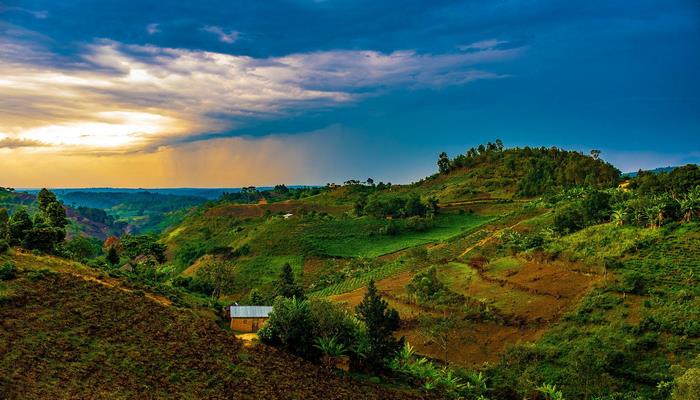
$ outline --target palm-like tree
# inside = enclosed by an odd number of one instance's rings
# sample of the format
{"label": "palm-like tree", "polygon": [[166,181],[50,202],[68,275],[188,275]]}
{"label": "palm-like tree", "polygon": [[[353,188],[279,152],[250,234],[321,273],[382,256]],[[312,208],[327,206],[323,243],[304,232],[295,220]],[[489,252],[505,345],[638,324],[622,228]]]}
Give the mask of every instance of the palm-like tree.
{"label": "palm-like tree", "polygon": [[347,348],[333,336],[334,337],[326,338],[321,337],[317,339],[315,345],[313,346],[320,350],[324,353],[324,362],[325,366],[329,368],[333,368],[337,359],[344,356],[347,352]]}
{"label": "palm-like tree", "polygon": [[680,201],[681,211],[683,214],[683,222],[690,222],[695,214],[700,214],[700,185],[688,193],[685,198]]}
{"label": "palm-like tree", "polygon": [[564,398],[562,392],[557,389],[556,385],[544,384],[536,388],[536,390],[543,394],[546,400],[563,400]]}
{"label": "palm-like tree", "polygon": [[627,216],[627,210],[624,208],[618,208],[613,211],[611,215],[611,222],[612,222],[617,226],[623,225]]}

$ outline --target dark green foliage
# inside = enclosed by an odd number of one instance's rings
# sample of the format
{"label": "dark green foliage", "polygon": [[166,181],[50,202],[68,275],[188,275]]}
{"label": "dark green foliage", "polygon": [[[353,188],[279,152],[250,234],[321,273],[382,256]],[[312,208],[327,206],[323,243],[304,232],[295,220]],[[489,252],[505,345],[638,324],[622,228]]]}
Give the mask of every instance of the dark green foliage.
{"label": "dark green foliage", "polygon": [[37,195],[37,201],[39,209],[42,213],[47,213],[48,208],[51,204],[58,203],[58,201],[54,193],[51,192],[43,187]]}
{"label": "dark green foliage", "polygon": [[9,215],[7,209],[0,207],[0,240],[6,240],[8,239],[9,229]]}
{"label": "dark green foliage", "polygon": [[58,228],[65,228],[68,224],[68,220],[66,216],[66,212],[64,206],[56,201],[55,202],[49,203],[44,212],[45,217],[48,224],[53,227]]}
{"label": "dark green foliage", "polygon": [[315,322],[312,316],[308,300],[297,298],[290,298],[278,297],[273,306],[273,310],[270,314],[269,319],[258,334],[261,340],[265,343],[280,347],[287,351],[304,358],[313,359],[317,357],[317,350],[314,346],[314,340]]}
{"label": "dark green foliage", "polygon": [[446,173],[450,171],[450,160],[447,154],[447,153],[444,152],[440,153],[437,163],[439,172],[440,173]]}
{"label": "dark green foliage", "polygon": [[131,259],[141,256],[152,256],[157,262],[161,263],[165,261],[165,252],[166,246],[163,244],[158,242],[158,238],[153,235],[124,235],[120,240],[122,248],[122,254]]}
{"label": "dark green foliage", "polygon": [[445,284],[438,279],[437,274],[437,268],[431,267],[426,270],[415,275],[406,287],[410,294],[414,296],[420,304],[435,304],[440,305],[449,304],[453,304],[463,300],[463,297],[450,291]]}
{"label": "dark green foliage", "polygon": [[191,265],[195,261],[207,253],[207,246],[203,243],[195,241],[191,242],[186,242],[179,250],[176,255],[174,260],[176,264],[182,267],[186,267]]}
{"label": "dark green foliage", "polygon": [[7,241],[3,239],[0,239],[0,254],[3,254],[9,250],[9,245]]}
{"label": "dark green foliage", "polygon": [[[377,218],[403,218],[417,216],[425,216],[430,212],[434,212],[436,208],[432,202],[428,204],[422,202],[417,194],[413,194],[406,197],[394,195],[390,196],[385,196],[373,195],[368,197],[366,201],[362,198],[355,203],[355,213],[359,215],[368,215]],[[361,211],[359,207],[363,207]]]}
{"label": "dark green foliage", "polygon": [[199,293],[208,296],[212,296],[215,290],[212,284],[205,280],[201,279],[197,277],[183,276],[177,276],[171,282],[173,286],[178,287],[185,289],[189,291]]}
{"label": "dark green foliage", "polygon": [[115,266],[119,263],[120,259],[118,252],[115,246],[110,246],[107,251],[106,260],[111,266]]}
{"label": "dark green foliage", "polygon": [[358,318],[365,323],[367,335],[367,344],[365,354],[364,365],[368,370],[377,372],[385,369],[387,361],[400,349],[403,344],[403,337],[400,341],[393,337],[393,333],[400,327],[400,320],[398,312],[394,309],[388,307],[388,303],[380,296],[374,283],[374,281],[370,281],[368,285],[367,290],[362,301],[356,308],[356,313]]}
{"label": "dark green foliage", "polygon": [[283,184],[277,185],[271,190],[260,190],[254,187],[244,187],[238,192],[226,192],[221,195],[219,202],[244,204],[247,203],[256,203],[262,200],[271,201],[282,201],[292,199],[299,199],[316,195],[323,192],[327,188],[315,187],[296,187],[290,188]]}
{"label": "dark green foliage", "polygon": [[35,223],[32,229],[27,234],[22,244],[22,246],[28,249],[37,250],[46,253],[53,253],[57,244],[61,243],[65,237],[65,230],[50,225],[45,223]]}
{"label": "dark green foliage", "polygon": [[9,234],[10,244],[15,245],[22,245],[33,227],[33,224],[26,208],[21,208],[13,214],[9,220]]}
{"label": "dark green foliage", "polygon": [[392,220],[391,220],[380,230],[380,234],[391,236],[395,236],[399,234],[401,231],[401,226],[396,221]]}
{"label": "dark green foliage", "polygon": [[334,339],[339,344],[348,349],[353,348],[361,334],[360,329],[357,322],[347,310],[327,300],[321,300],[315,299],[310,301],[310,310],[315,322],[315,334],[316,338]]}
{"label": "dark green foliage", "polygon": [[609,220],[611,212],[611,195],[605,192],[596,190],[590,190],[587,194],[583,201],[582,209],[583,217],[585,225],[590,225]]}
{"label": "dark green foliage", "polygon": [[4,281],[6,280],[10,280],[15,278],[17,274],[17,270],[16,268],[11,262],[7,261],[0,268],[0,280]]}
{"label": "dark green foliage", "polygon": [[251,305],[263,306],[268,304],[268,303],[265,298],[260,292],[260,291],[256,289],[252,289],[248,297],[248,304]]}
{"label": "dark green foliage", "polygon": [[275,288],[275,292],[277,296],[281,296],[287,298],[298,298],[300,299],[304,297],[304,292],[300,285],[296,283],[291,265],[289,263],[285,263],[282,268],[280,276],[276,284]]}
{"label": "dark green foliage", "polygon": [[51,276],[56,275],[56,272],[48,268],[42,268],[37,270],[33,270],[27,273],[27,278],[31,281],[38,281],[46,279],[46,278]]}
{"label": "dark green foliage", "polygon": [[106,225],[111,226],[115,223],[114,217],[110,215],[102,209],[94,208],[83,206],[79,206],[76,210],[81,216],[95,222],[101,223]]}
{"label": "dark green foliage", "polygon": [[360,328],[347,311],[337,305],[325,300],[310,300],[295,298],[290,299],[278,297],[274,303],[272,312],[268,321],[258,334],[263,342],[280,347],[292,353],[310,360],[317,361],[322,350],[317,344],[320,339],[331,340],[340,347],[347,349],[357,348],[356,343],[362,336]]}
{"label": "dark green foliage", "polygon": [[43,188],[39,193],[37,197],[39,212],[34,215],[33,222],[26,208],[21,208],[15,212],[9,220],[8,227],[8,237],[11,244],[24,247],[28,249],[48,253],[54,253],[57,247],[65,238],[66,233],[65,228],[68,223],[64,207],[60,204],[53,193]]}
{"label": "dark green foliage", "polygon": [[101,242],[95,239],[82,236],[77,236],[63,244],[63,253],[69,258],[80,261],[95,257],[101,253]]}
{"label": "dark green foliage", "polygon": [[554,223],[554,227],[555,231],[561,234],[572,233],[577,231],[585,227],[584,216],[580,206],[577,204],[571,204],[561,208],[555,212]]}
{"label": "dark green foliage", "polygon": [[654,173],[652,172],[640,171],[635,178],[631,180],[630,187],[638,190],[640,194],[649,195],[656,195],[664,193],[669,193],[676,196],[687,193],[697,186],[700,186],[700,168],[694,164],[689,164],[684,166],[676,168],[669,172]]}

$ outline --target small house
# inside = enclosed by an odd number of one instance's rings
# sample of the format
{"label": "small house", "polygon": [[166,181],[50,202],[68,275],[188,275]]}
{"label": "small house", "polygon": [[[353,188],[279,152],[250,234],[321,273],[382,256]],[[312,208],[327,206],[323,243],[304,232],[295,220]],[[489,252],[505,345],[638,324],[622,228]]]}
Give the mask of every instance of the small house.
{"label": "small house", "polygon": [[273,307],[269,306],[246,306],[230,305],[231,329],[235,331],[246,332],[257,332],[266,322]]}

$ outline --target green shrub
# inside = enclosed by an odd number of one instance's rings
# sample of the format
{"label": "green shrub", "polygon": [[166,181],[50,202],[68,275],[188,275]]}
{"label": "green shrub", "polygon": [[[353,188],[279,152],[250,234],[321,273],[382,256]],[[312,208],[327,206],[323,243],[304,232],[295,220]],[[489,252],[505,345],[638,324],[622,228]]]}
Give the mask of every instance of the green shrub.
{"label": "green shrub", "polygon": [[291,353],[306,359],[317,359],[319,350],[314,347],[314,332],[316,323],[313,318],[308,300],[293,298],[278,297],[274,304],[273,309],[266,324],[257,334],[263,342],[272,345],[278,346]]}
{"label": "green shrub", "polygon": [[27,274],[27,277],[32,281],[37,281],[42,280],[46,278],[55,274],[57,273],[47,268],[43,268],[38,270],[32,271]]}
{"label": "green shrub", "polygon": [[9,245],[7,241],[0,239],[0,254],[3,254],[9,250]]}
{"label": "green shrub", "polygon": [[17,273],[16,267],[11,263],[8,261],[0,267],[0,280],[10,280],[15,278]]}

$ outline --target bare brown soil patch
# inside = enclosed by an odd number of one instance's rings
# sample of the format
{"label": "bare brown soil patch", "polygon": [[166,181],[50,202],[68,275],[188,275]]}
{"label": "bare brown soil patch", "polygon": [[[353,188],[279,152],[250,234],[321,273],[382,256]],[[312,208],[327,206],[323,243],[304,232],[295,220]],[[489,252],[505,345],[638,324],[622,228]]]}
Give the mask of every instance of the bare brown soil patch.
{"label": "bare brown soil patch", "polygon": [[500,354],[510,346],[519,343],[532,342],[538,340],[546,329],[542,328],[522,328],[510,326],[503,326],[498,324],[486,322],[465,322],[466,327],[461,328],[450,335],[450,342],[447,353],[436,343],[417,329],[400,330],[399,334],[404,336],[415,348],[417,352],[452,363],[468,367],[477,367],[486,362],[496,362]]}

